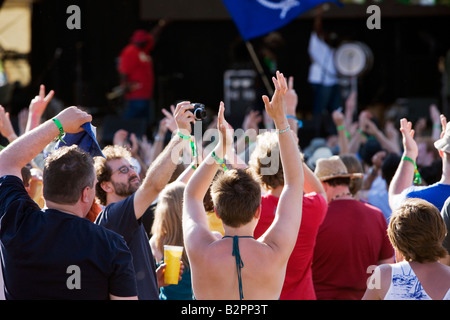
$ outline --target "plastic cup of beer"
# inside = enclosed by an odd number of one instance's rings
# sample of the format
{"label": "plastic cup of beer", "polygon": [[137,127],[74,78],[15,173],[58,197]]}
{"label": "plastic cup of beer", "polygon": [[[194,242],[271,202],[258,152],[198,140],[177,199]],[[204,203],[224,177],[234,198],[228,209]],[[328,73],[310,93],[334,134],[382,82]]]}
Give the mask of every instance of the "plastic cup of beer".
{"label": "plastic cup of beer", "polygon": [[180,270],[181,259],[183,251],[183,247],[180,246],[164,245],[164,263],[166,264],[166,268],[164,274],[164,280],[166,284],[170,284],[177,285],[179,280]]}

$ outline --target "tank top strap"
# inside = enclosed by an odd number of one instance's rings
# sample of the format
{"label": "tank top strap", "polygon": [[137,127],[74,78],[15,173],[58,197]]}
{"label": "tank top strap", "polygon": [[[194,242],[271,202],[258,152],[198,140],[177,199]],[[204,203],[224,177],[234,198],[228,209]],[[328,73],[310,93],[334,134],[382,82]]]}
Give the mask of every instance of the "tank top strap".
{"label": "tank top strap", "polygon": [[244,299],[243,290],[242,279],[241,274],[241,270],[244,266],[244,264],[241,258],[239,247],[239,239],[242,238],[249,238],[254,239],[254,237],[250,236],[226,236],[222,239],[228,238],[232,238],[233,240],[233,248],[232,255],[235,257],[237,274],[238,278],[239,290],[240,301]]}

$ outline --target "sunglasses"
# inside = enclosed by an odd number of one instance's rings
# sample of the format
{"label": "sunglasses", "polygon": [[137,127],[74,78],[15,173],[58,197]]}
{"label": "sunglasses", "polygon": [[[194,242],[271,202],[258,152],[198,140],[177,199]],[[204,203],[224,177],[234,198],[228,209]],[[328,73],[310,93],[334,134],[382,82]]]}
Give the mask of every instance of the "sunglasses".
{"label": "sunglasses", "polygon": [[129,166],[123,166],[114,171],[113,171],[111,175],[116,174],[114,173],[119,172],[123,174],[128,174],[130,170],[136,171],[138,169],[135,166],[131,165]]}

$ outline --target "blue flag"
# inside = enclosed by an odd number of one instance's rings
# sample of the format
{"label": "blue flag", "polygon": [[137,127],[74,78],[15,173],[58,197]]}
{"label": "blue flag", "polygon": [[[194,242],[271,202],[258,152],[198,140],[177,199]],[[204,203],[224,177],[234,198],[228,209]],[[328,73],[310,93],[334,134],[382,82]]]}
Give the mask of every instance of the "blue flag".
{"label": "blue flag", "polygon": [[327,2],[331,2],[338,3],[338,0],[250,0],[223,0],[224,3],[237,26],[242,37],[246,41],[252,38],[264,35],[282,27],[303,13],[313,8],[319,4]]}

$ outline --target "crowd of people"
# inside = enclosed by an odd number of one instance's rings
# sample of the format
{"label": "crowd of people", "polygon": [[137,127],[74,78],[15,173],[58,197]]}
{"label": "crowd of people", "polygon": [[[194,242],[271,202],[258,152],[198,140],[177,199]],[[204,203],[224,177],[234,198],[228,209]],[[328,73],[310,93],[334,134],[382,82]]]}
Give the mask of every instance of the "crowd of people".
{"label": "crowd of people", "polygon": [[[44,299],[238,300],[349,300],[372,299],[450,299],[450,238],[447,231],[450,227],[450,127],[436,106],[430,106],[431,131],[423,119],[414,124],[403,117],[399,122],[385,121],[384,125],[367,109],[356,115],[354,95],[350,95],[343,110],[334,110],[331,115],[338,135],[315,139],[302,151],[299,146],[302,138],[298,131],[299,102],[293,79],[277,72],[273,80],[274,92],[271,97],[263,96],[264,116],[253,110],[248,114],[241,128],[232,128],[225,119],[225,104],[220,103],[217,116],[205,130],[214,128],[214,139],[195,136],[192,128],[200,123],[193,114],[193,105],[187,100],[164,110],[155,138],[139,138],[123,130],[116,131],[112,145],[104,146],[83,128],[94,119],[79,107],[68,107],[50,119],[41,118],[54,93],[41,86],[39,95],[31,101],[26,120],[17,134],[4,107],[0,107],[0,134],[10,143],[0,151],[0,190],[1,292],[7,300]],[[167,285],[164,281],[164,245],[184,246],[179,285]],[[271,130],[259,131],[263,117],[271,120]],[[64,144],[80,134],[82,142],[77,145]]]}

